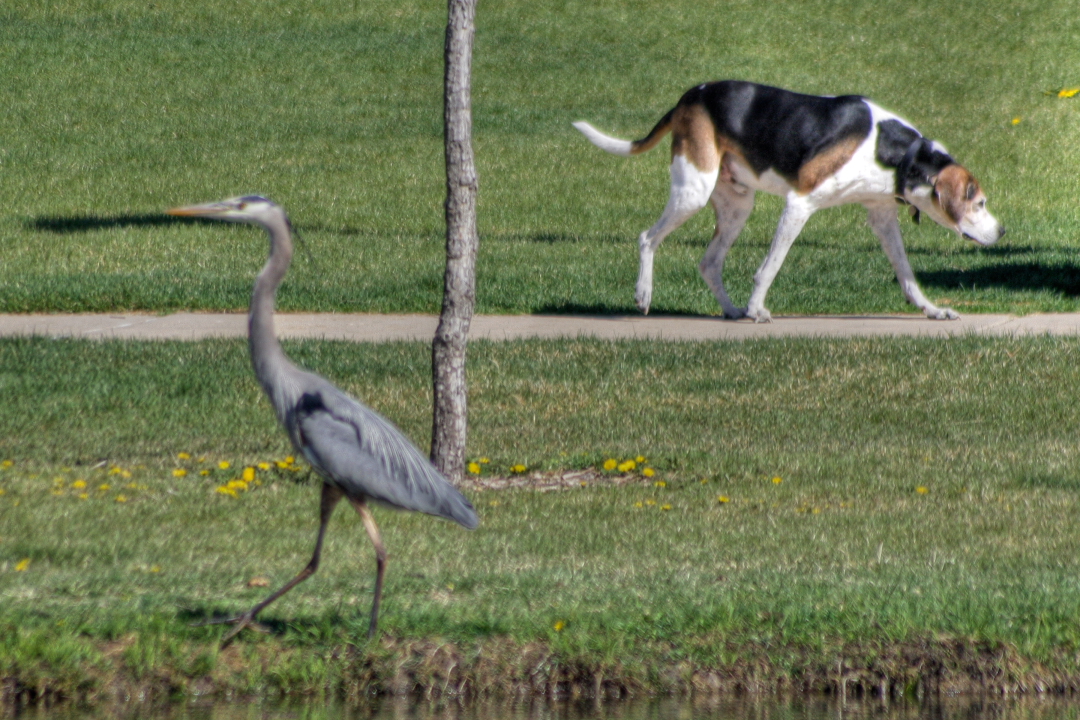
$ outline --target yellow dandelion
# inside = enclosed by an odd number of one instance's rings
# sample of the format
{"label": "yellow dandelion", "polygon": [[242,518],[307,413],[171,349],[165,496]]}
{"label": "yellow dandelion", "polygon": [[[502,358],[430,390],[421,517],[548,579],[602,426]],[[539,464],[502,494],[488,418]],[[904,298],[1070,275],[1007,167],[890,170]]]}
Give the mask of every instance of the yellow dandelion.
{"label": "yellow dandelion", "polygon": [[80,478],[76,480],[72,483],[72,488],[77,489],[83,489],[87,487],[87,484],[85,480]]}
{"label": "yellow dandelion", "polygon": [[774,476],[772,479],[772,483],[778,485],[782,483],[783,481],[781,477],[779,476]]}
{"label": "yellow dandelion", "polygon": [[469,462],[467,468],[469,473],[476,475],[478,475],[481,471],[480,465],[476,462]]}
{"label": "yellow dandelion", "polygon": [[211,471],[207,469],[205,469],[200,471],[200,475],[203,476],[207,476],[209,475]]}
{"label": "yellow dandelion", "polygon": [[231,463],[228,461],[220,461],[217,466],[221,469],[228,469],[231,467]]}
{"label": "yellow dandelion", "polygon": [[116,496],[115,501],[118,503],[123,503],[127,502],[128,498],[125,495],[121,494]]}
{"label": "yellow dandelion", "polygon": [[559,620],[554,623],[553,627],[556,632],[561,632],[565,628],[566,624],[564,620]]}
{"label": "yellow dandelion", "polygon": [[665,504],[660,507],[661,512],[662,511],[669,511],[672,509],[672,505],[669,504]]}
{"label": "yellow dandelion", "polygon": [[488,502],[489,506],[496,507],[500,505],[501,504],[499,500],[492,500]]}
{"label": "yellow dandelion", "polygon": [[0,462],[0,467],[4,468],[5,469],[9,468],[13,466],[13,461],[9,459],[7,459]]}
{"label": "yellow dandelion", "polygon": [[108,474],[112,475],[116,475],[121,473],[121,469],[117,466],[113,466],[109,469]]}
{"label": "yellow dandelion", "polygon": [[728,503],[730,502],[730,498],[728,496],[722,495],[717,496],[717,501],[722,504]]}
{"label": "yellow dandelion", "polygon": [[657,480],[659,481],[654,482],[654,486],[657,487],[661,488],[665,488],[667,485],[666,481],[662,480]]}
{"label": "yellow dandelion", "polygon": [[78,494],[78,498],[82,500],[84,500],[88,499],[89,495],[88,493],[84,492]]}
{"label": "yellow dandelion", "polygon": [[266,471],[270,470],[272,466],[270,463],[265,462],[261,462],[257,464],[258,470]]}
{"label": "yellow dandelion", "polygon": [[1080,87],[1074,87],[1060,90],[1057,94],[1057,97],[1062,98],[1070,98],[1076,96],[1080,91]]}
{"label": "yellow dandelion", "polygon": [[216,488],[216,492],[221,494],[228,495],[235,498],[238,496],[235,489],[223,485]]}
{"label": "yellow dandelion", "polygon": [[821,508],[819,507],[815,507],[811,510],[812,514],[820,514],[821,512]]}
{"label": "yellow dandelion", "polygon": [[276,461],[275,463],[278,468],[281,469],[286,469],[289,467],[288,463],[287,463],[283,461]]}
{"label": "yellow dandelion", "polygon": [[615,459],[610,458],[605,461],[603,465],[603,469],[608,471],[613,470],[617,467],[618,463]]}
{"label": "yellow dandelion", "polygon": [[645,504],[649,506],[653,506],[657,504],[655,499],[646,499]]}
{"label": "yellow dandelion", "polygon": [[491,462],[489,458],[485,457],[481,457],[478,462],[481,464],[488,464]]}
{"label": "yellow dandelion", "polygon": [[233,479],[227,483],[226,487],[230,489],[237,490],[247,490],[248,483],[244,480],[240,479]]}
{"label": "yellow dandelion", "polygon": [[582,487],[586,487],[588,483],[585,480],[581,480],[583,481],[580,481],[580,486]]}
{"label": "yellow dandelion", "polygon": [[642,473],[644,477],[649,478],[654,477],[655,473],[654,469],[650,467],[647,467],[643,469]]}
{"label": "yellow dandelion", "polygon": [[919,494],[923,495],[928,494],[929,490],[926,486],[920,486],[916,488],[916,492]]}
{"label": "yellow dandelion", "polygon": [[647,460],[644,456],[640,455],[635,458],[635,461],[639,464],[641,464],[647,462]]}
{"label": "yellow dandelion", "polygon": [[0,488],[0,496],[6,494],[6,490],[2,488]]}
{"label": "yellow dandelion", "polygon": [[50,490],[50,494],[55,496],[59,496],[63,495],[63,490],[58,488],[51,491]]}
{"label": "yellow dandelion", "polygon": [[111,489],[111,486],[108,484],[103,484],[99,486],[98,490],[103,492]]}
{"label": "yellow dandelion", "polygon": [[197,458],[197,462],[202,463],[207,461],[207,457],[205,455]]}
{"label": "yellow dandelion", "polygon": [[1011,119],[1011,124],[1015,126],[1016,125],[1020,124],[1021,120],[1021,117],[1015,117]]}
{"label": "yellow dandelion", "polygon": [[191,459],[191,455],[189,453],[185,452],[181,452],[176,456],[180,460],[187,460]]}
{"label": "yellow dandelion", "polygon": [[510,469],[511,472],[517,474],[524,473],[527,469],[525,465],[521,464],[514,464]]}
{"label": "yellow dandelion", "polygon": [[121,470],[120,474],[122,478],[126,479],[130,479],[132,477],[132,473],[130,471],[126,470]]}
{"label": "yellow dandelion", "polygon": [[154,573],[160,573],[162,569],[160,565],[154,564],[149,568],[149,572]]}
{"label": "yellow dandelion", "polygon": [[187,470],[182,468],[177,468],[172,471],[172,476],[179,478],[185,477],[187,474]]}
{"label": "yellow dandelion", "polygon": [[631,460],[627,460],[617,466],[617,470],[622,473],[628,472],[633,470],[637,467],[635,461]]}
{"label": "yellow dandelion", "polygon": [[292,465],[295,461],[295,457],[290,455],[285,458],[284,461],[287,465]]}
{"label": "yellow dandelion", "polygon": [[643,502],[639,501],[637,501],[632,505],[636,508],[641,508],[644,506]]}
{"label": "yellow dandelion", "polygon": [[17,563],[14,568],[16,572],[23,572],[27,570],[30,564],[30,558],[25,558]]}
{"label": "yellow dandelion", "polygon": [[242,479],[247,482],[252,482],[255,478],[255,471],[254,467],[245,467],[242,473]]}

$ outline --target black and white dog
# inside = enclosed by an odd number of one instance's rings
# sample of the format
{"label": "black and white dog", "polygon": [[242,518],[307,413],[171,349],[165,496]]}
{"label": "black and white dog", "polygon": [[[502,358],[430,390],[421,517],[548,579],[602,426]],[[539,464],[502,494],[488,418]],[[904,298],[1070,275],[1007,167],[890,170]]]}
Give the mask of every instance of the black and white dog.
{"label": "black and white dog", "polygon": [[[892,264],[905,297],[932,319],[957,319],[955,311],[935,306],[921,293],[905,253],[897,217],[898,203],[909,204],[917,221],[920,210],[941,225],[981,245],[992,245],[1005,231],[986,209],[986,199],[973,175],[954,161],[940,144],[924,138],[909,123],[860,96],[819,97],[742,81],[722,81],[700,85],[688,91],[643,140],[625,141],[605,135],[583,120],[573,125],[597,146],[615,155],[632,156],[651,149],[669,132],[673,133],[670,198],[660,219],[639,237],[640,266],[636,289],[636,305],[647,314],[652,296],[654,253],[664,238],[711,201],[717,216],[716,232],[698,268],[728,317],[770,321],[764,299],[790,248],[809,217],[819,209],[849,203],[861,203],[868,209],[869,223]],[[724,287],[722,273],[725,258],[752,210],[757,189],[786,198],[786,206],[766,257],[754,277],[754,286],[746,308],[735,308]]]}

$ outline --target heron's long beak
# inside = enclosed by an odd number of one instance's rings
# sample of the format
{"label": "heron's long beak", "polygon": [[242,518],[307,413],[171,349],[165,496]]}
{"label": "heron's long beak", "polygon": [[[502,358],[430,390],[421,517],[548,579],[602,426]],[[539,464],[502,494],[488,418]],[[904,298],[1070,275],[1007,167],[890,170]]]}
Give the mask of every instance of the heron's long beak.
{"label": "heron's long beak", "polygon": [[167,215],[186,217],[214,217],[219,216],[233,209],[231,205],[220,202],[212,202],[210,203],[184,206],[171,208],[166,211]]}

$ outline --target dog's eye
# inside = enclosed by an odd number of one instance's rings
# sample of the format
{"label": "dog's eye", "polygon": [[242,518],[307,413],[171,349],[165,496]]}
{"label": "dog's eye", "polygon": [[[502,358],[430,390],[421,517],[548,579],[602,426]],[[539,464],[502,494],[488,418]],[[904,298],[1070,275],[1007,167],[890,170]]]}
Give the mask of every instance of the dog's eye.
{"label": "dog's eye", "polygon": [[985,199],[981,199],[976,203],[976,207],[979,209],[984,209],[986,205],[986,199],[984,198]]}

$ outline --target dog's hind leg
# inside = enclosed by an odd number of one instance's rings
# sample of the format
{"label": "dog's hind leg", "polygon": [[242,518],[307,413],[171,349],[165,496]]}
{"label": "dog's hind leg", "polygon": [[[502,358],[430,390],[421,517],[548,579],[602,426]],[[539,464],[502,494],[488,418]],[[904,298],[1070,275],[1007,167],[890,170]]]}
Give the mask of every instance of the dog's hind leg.
{"label": "dog's hind leg", "polygon": [[804,197],[793,192],[789,196],[767,255],[754,277],[754,285],[746,311],[746,316],[752,318],[756,322],[771,322],[771,314],[764,304],[766,295],[794,241],[816,208]]}
{"label": "dog's hind leg", "polygon": [[924,296],[919,287],[907,258],[897,217],[897,205],[893,202],[880,204],[866,205],[868,212],[868,221],[893,267],[902,290],[907,300],[919,308],[928,318],[943,320],[959,319],[959,315],[951,309],[937,307]]}
{"label": "dog's hind leg", "polygon": [[642,233],[639,239],[640,264],[635,296],[637,307],[647,315],[651,302],[653,283],[653,259],[656,250],[666,236],[672,232],[707,204],[716,184],[719,170],[718,162],[713,170],[700,170],[683,155],[674,155],[670,169],[671,179],[670,196],[662,216],[650,229]]}
{"label": "dog's hind leg", "polygon": [[699,272],[712,291],[723,310],[724,317],[735,319],[745,316],[745,310],[735,306],[728,295],[723,282],[723,268],[727,254],[744,227],[746,222],[754,207],[755,191],[750,188],[727,179],[724,175],[717,184],[711,198],[717,219],[716,231],[699,265]]}

